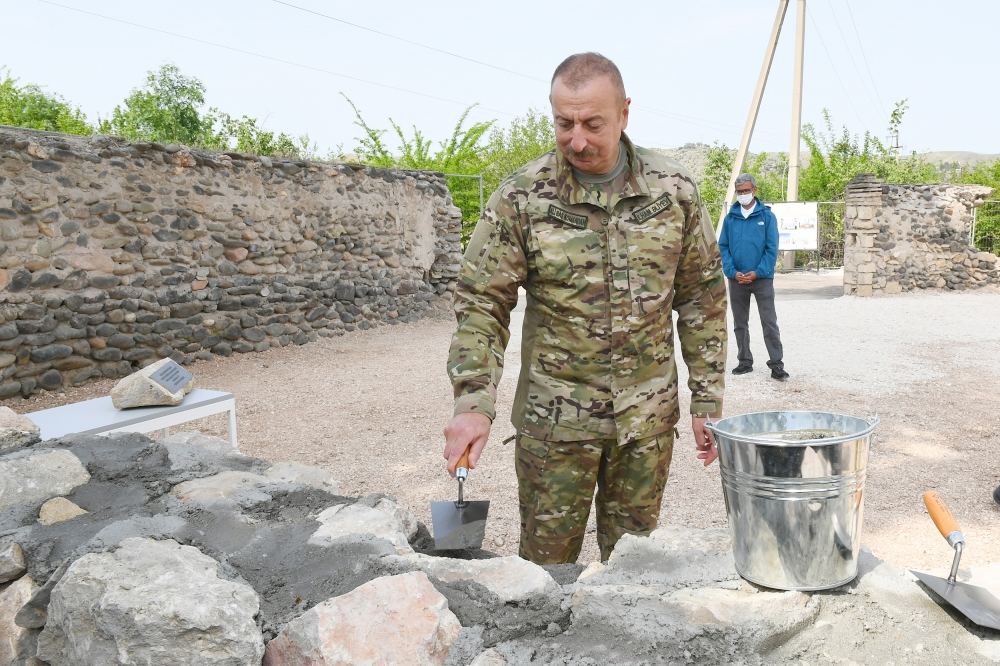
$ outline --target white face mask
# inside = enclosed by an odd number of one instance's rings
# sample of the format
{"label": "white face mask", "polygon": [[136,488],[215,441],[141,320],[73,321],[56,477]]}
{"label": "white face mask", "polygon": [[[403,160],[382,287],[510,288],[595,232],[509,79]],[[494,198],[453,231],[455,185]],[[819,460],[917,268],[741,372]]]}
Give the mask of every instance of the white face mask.
{"label": "white face mask", "polygon": [[740,194],[737,196],[737,200],[742,206],[747,206],[753,201],[754,197],[753,193]]}

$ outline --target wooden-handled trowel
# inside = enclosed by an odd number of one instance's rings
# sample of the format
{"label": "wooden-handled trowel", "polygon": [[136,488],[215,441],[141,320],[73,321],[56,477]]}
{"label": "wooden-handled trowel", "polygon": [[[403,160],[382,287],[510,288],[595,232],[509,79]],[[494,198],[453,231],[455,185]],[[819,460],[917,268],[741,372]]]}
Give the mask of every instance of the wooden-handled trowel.
{"label": "wooden-handled trowel", "polygon": [[989,590],[962,582],[956,579],[965,539],[957,522],[940,496],[935,491],[927,491],[923,496],[925,504],[932,519],[942,535],[955,550],[950,574],[947,579],[915,571],[912,571],[922,583],[939,597],[962,613],[973,622],[983,627],[1000,630],[1000,601]]}
{"label": "wooden-handled trowel", "polygon": [[467,449],[458,462],[456,473],[458,484],[458,500],[432,501],[431,506],[434,541],[436,550],[453,550],[473,548],[480,548],[484,539],[486,520],[490,502],[486,500],[468,501],[464,499],[464,482],[468,479],[469,450]]}

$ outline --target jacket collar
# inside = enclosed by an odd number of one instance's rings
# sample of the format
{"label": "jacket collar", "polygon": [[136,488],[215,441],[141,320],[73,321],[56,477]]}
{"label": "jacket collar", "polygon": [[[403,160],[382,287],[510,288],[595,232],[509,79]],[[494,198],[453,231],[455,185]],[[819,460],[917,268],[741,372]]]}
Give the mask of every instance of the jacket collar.
{"label": "jacket collar", "polygon": [[[756,215],[766,207],[759,198],[755,197],[754,201],[756,205],[750,214],[750,215],[745,218],[748,219]],[[740,219],[744,219],[741,209],[741,205],[738,201],[733,203],[730,210],[730,214],[739,217]]]}
{"label": "jacket collar", "polygon": [[[557,147],[556,152],[556,181],[558,198],[564,203],[570,205],[587,203],[602,208],[606,207],[597,201],[590,189],[580,183],[575,176],[572,167]],[[634,196],[649,196],[651,190],[642,174],[643,164],[637,153],[634,145],[623,131],[621,139],[627,153],[626,180],[624,188],[613,195],[607,207],[610,211],[620,200]]]}

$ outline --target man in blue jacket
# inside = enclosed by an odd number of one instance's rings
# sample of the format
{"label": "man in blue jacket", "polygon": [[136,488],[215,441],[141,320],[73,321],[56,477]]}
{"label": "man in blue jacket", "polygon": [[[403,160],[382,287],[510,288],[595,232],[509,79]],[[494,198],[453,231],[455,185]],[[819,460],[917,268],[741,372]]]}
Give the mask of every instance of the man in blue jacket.
{"label": "man in blue jacket", "polygon": [[783,353],[774,302],[773,278],[778,249],[777,219],[771,210],[756,198],[756,181],[750,174],[745,173],[738,176],[735,182],[737,198],[724,220],[719,242],[724,274],[728,278],[730,301],[734,323],[734,332],[738,347],[738,366],[731,371],[735,376],[753,371],[753,361],[748,324],[751,294],[755,297],[769,359],[767,364],[771,371],[771,377],[780,381],[788,380],[789,374],[784,370]]}

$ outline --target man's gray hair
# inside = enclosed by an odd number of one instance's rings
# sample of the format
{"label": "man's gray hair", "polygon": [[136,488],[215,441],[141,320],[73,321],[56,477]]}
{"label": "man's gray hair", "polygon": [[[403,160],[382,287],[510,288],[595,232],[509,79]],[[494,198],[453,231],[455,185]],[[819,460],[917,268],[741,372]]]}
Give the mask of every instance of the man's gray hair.
{"label": "man's gray hair", "polygon": [[585,52],[572,55],[568,57],[558,66],[553,74],[550,86],[555,83],[556,79],[561,79],[563,83],[573,90],[577,89],[597,76],[608,76],[623,102],[626,98],[625,89],[620,71],[613,61],[598,53],[592,52]]}
{"label": "man's gray hair", "polygon": [[757,188],[756,182],[754,178],[751,174],[747,173],[743,173],[738,175],[733,186],[736,187],[744,183],[749,183],[752,187]]}

